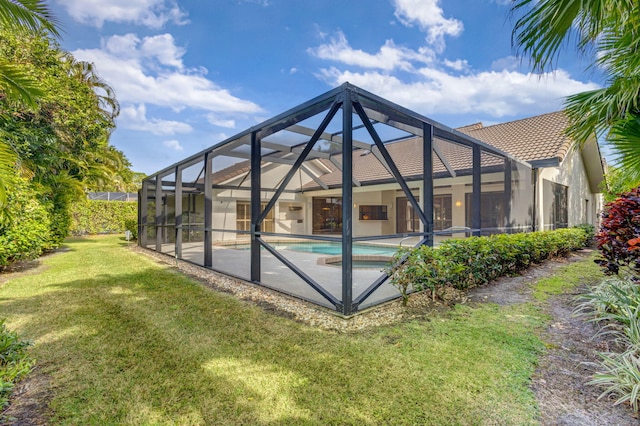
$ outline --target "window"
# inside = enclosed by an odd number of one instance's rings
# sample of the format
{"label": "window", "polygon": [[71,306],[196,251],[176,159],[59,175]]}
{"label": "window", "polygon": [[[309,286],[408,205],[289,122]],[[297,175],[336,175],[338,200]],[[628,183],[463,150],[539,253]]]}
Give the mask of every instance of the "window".
{"label": "window", "polygon": [[312,225],[314,234],[331,233],[342,233],[342,197],[314,197],[313,200]]}
{"label": "window", "polygon": [[543,207],[545,210],[545,229],[555,229],[568,227],[568,187],[563,185],[546,180],[543,180]]}
{"label": "window", "polygon": [[[251,231],[251,203],[248,201],[236,201],[236,229],[239,231]],[[274,232],[274,209],[272,209],[264,220],[262,226],[262,232]],[[261,212],[266,207],[266,203],[261,203]]]}
{"label": "window", "polygon": [[388,220],[387,209],[387,205],[361,205],[359,208],[359,219],[364,221],[369,220]]}
{"label": "window", "polygon": [[447,229],[452,227],[452,199],[451,195],[434,195],[433,200],[433,210],[434,208],[433,217],[434,221],[433,226],[434,231],[439,231]]}

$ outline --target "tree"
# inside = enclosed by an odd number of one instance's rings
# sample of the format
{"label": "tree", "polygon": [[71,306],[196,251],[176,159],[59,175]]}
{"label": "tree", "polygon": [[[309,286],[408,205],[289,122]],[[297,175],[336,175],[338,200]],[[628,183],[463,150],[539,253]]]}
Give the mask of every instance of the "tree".
{"label": "tree", "polygon": [[521,54],[529,56],[533,70],[538,73],[552,70],[562,49],[572,43],[579,53],[595,55],[591,66],[602,70],[607,79],[604,88],[568,96],[565,105],[570,122],[568,134],[581,144],[594,134],[607,135],[618,157],[617,162],[624,168],[633,168],[640,173],[640,161],[637,155],[640,151],[640,124],[637,120],[640,115],[640,54],[640,9],[634,0],[518,0],[512,8],[512,14],[524,14],[516,21],[512,35],[513,43]]}
{"label": "tree", "polygon": [[606,185],[602,188],[605,202],[608,203],[615,201],[620,194],[626,193],[639,186],[640,186],[640,176],[631,169],[618,168],[614,166],[609,166],[605,176]]}
{"label": "tree", "polygon": [[[43,29],[58,37],[57,22],[44,0],[0,0],[0,28],[15,31],[27,31],[36,32]],[[20,102],[29,107],[35,107],[37,98],[42,95],[38,82],[26,73],[18,66],[10,62],[6,57],[2,56],[0,60],[0,95],[3,99],[7,98],[16,102]],[[1,138],[0,143],[0,214],[3,210],[7,197],[7,189],[12,182],[16,171],[17,156]],[[0,116],[1,121],[6,117]]]}

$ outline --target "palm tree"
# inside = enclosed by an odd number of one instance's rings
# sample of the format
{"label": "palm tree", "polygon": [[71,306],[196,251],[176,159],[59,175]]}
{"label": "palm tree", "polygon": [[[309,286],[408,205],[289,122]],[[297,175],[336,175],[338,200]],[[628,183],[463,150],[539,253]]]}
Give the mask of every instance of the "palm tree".
{"label": "palm tree", "polygon": [[511,9],[513,14],[524,14],[516,21],[512,35],[512,42],[520,54],[529,56],[534,72],[552,71],[563,48],[573,46],[579,53],[595,55],[591,67],[598,67],[606,77],[605,87],[599,89],[570,96],[564,101],[570,124],[567,133],[581,144],[594,134],[607,135],[618,156],[619,163],[623,168],[634,167],[640,172],[640,162],[637,156],[640,150],[640,124],[637,120],[640,115],[640,11],[635,0],[518,0]]}
{"label": "palm tree", "polygon": [[[46,4],[43,0],[0,0],[0,26],[17,31],[39,32],[43,29],[55,36],[60,36],[57,27],[57,21]],[[14,65],[9,62],[4,58],[0,58],[0,99],[6,99],[22,103],[32,108],[36,107],[36,100],[42,93],[37,82]],[[4,207],[6,200],[6,191],[15,174],[17,157],[8,144],[0,138],[0,210]],[[0,116],[0,121],[4,118]]]}
{"label": "palm tree", "polygon": [[64,60],[69,64],[69,75],[77,79],[91,88],[96,94],[100,109],[107,118],[112,121],[119,115],[120,107],[116,97],[115,92],[112,87],[99,76],[96,72],[94,64],[89,62],[76,60],[71,54],[64,52]]}

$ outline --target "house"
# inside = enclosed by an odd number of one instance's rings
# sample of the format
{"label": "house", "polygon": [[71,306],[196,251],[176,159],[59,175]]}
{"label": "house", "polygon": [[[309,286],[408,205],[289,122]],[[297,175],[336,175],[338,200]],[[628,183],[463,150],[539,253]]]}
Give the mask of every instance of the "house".
{"label": "house", "polygon": [[324,305],[346,315],[399,296],[379,270],[400,245],[437,244],[446,239],[506,232],[522,232],[570,226],[586,222],[595,224],[600,204],[599,186],[603,179],[602,163],[595,138],[578,151],[564,134],[566,115],[558,112],[492,126],[474,125],[452,129],[347,83],[337,88],[160,171],[144,180],[140,198],[140,245],[246,280]]}

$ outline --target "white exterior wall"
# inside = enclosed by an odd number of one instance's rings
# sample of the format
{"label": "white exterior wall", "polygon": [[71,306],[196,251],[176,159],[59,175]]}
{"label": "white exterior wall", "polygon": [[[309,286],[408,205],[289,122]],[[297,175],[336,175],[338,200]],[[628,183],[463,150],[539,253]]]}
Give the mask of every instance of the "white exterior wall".
{"label": "white exterior wall", "polygon": [[568,187],[568,223],[570,227],[584,223],[590,223],[597,227],[599,220],[599,213],[602,208],[602,195],[591,191],[589,180],[585,170],[585,165],[581,152],[571,148],[559,167],[540,168],[537,184],[537,215],[536,222],[538,230],[551,229],[552,225],[545,223],[546,213],[550,206],[544,203],[543,180],[554,182]]}

